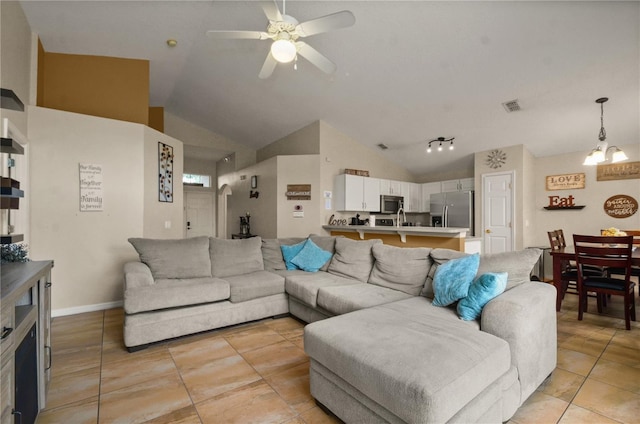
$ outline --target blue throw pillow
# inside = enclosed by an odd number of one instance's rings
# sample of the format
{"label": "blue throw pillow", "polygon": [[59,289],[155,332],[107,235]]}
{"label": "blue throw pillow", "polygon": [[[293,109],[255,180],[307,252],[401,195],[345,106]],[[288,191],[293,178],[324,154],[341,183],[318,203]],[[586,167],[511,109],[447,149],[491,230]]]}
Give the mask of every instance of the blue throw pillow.
{"label": "blue throw pillow", "polygon": [[483,274],[473,281],[469,288],[468,295],[459,301],[457,307],[458,314],[462,320],[470,321],[479,318],[483,307],[492,299],[504,292],[507,284],[508,275],[505,271],[500,273],[489,273]]}
{"label": "blue throw pillow", "polygon": [[281,245],[281,249],[287,270],[291,270],[300,269],[296,265],[291,262],[295,257],[303,248],[307,240],[301,242],[290,246],[285,245]]}
{"label": "blue throw pillow", "polygon": [[333,255],[329,252],[324,250],[315,244],[311,239],[307,239],[302,249],[291,261],[294,265],[303,270],[309,272],[317,272]]}
{"label": "blue throw pillow", "polygon": [[469,288],[478,270],[480,258],[478,254],[474,254],[455,259],[450,260],[439,266],[436,270],[433,282],[434,295],[433,305],[438,306],[447,306],[462,298],[467,296]]}

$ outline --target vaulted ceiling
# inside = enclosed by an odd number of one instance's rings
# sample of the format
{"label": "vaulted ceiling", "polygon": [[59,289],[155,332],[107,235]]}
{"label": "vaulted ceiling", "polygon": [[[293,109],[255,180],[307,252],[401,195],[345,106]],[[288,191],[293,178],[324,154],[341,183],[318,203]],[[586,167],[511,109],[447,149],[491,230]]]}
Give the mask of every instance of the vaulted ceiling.
{"label": "vaulted ceiling", "polygon": [[[492,1],[286,1],[286,13],[302,21],[346,9],[356,16],[355,26],[304,39],[338,65],[336,74],[326,75],[303,59],[294,66],[280,64],[268,80],[257,77],[270,45],[268,41],[207,39],[206,30],[266,30],[267,20],[258,1],[21,1],[27,19],[48,52],[111,56],[150,60],[151,83],[150,104],[252,148],[260,148],[319,119],[375,150],[380,142],[390,147],[381,153],[417,175],[436,174],[457,167],[472,168],[474,152],[523,143],[536,157],[593,149],[600,126],[600,108],[595,99],[606,96],[604,120],[609,142],[617,145],[640,144],[640,3],[635,1]],[[427,141],[440,136],[456,138],[454,151],[426,154]],[[522,110],[508,113],[501,103],[517,99]],[[167,47],[167,38],[179,41],[175,48]]]}

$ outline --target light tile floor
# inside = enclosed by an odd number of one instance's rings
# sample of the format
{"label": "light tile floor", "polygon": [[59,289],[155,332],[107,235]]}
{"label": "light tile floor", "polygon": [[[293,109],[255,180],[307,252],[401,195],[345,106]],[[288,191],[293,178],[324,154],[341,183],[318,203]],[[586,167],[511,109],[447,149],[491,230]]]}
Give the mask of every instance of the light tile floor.
{"label": "light tile floor", "polygon": [[[154,345],[143,351],[128,353],[122,345],[123,309],[105,311],[55,318],[52,325],[53,362],[47,407],[38,418],[38,423],[183,423],[271,423],[302,424],[337,422],[316,406],[309,392],[308,361],[303,349],[303,324],[292,318],[262,321],[182,338]],[[582,322],[577,321],[577,297],[568,294],[558,315],[558,366],[554,372],[523,405],[509,422],[514,424],[547,423],[640,423],[640,321],[632,323],[631,331],[624,330],[619,298],[613,298],[606,314],[588,313]]]}

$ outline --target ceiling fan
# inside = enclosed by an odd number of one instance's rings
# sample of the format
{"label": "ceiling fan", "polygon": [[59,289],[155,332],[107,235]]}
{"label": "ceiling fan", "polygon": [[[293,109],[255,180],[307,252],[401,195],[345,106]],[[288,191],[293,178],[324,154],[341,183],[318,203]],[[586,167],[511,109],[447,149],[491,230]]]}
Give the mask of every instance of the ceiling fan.
{"label": "ceiling fan", "polygon": [[334,63],[308,44],[298,39],[342,28],[352,26],[355,22],[355,18],[352,12],[346,10],[327,15],[301,23],[291,16],[285,14],[285,0],[283,0],[283,13],[281,13],[275,0],[261,1],[264,12],[269,21],[266,32],[260,31],[244,31],[210,30],[206,32],[207,36],[211,38],[273,40],[270,50],[259,74],[259,78],[264,79],[268,78],[273,72],[278,63],[289,63],[297,60],[298,55],[302,56],[325,73],[330,74],[334,73],[337,67]]}

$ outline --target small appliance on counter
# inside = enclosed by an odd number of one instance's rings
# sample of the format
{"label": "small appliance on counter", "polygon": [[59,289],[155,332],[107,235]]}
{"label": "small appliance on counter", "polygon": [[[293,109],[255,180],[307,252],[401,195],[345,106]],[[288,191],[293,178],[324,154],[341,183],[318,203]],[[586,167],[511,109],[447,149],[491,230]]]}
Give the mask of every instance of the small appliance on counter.
{"label": "small appliance on counter", "polygon": [[359,214],[356,214],[356,216],[352,218],[351,217],[351,221],[349,225],[365,225],[369,222],[368,218],[367,220],[361,220]]}
{"label": "small appliance on counter", "polygon": [[394,226],[394,220],[390,218],[376,218],[375,221],[375,226]]}

